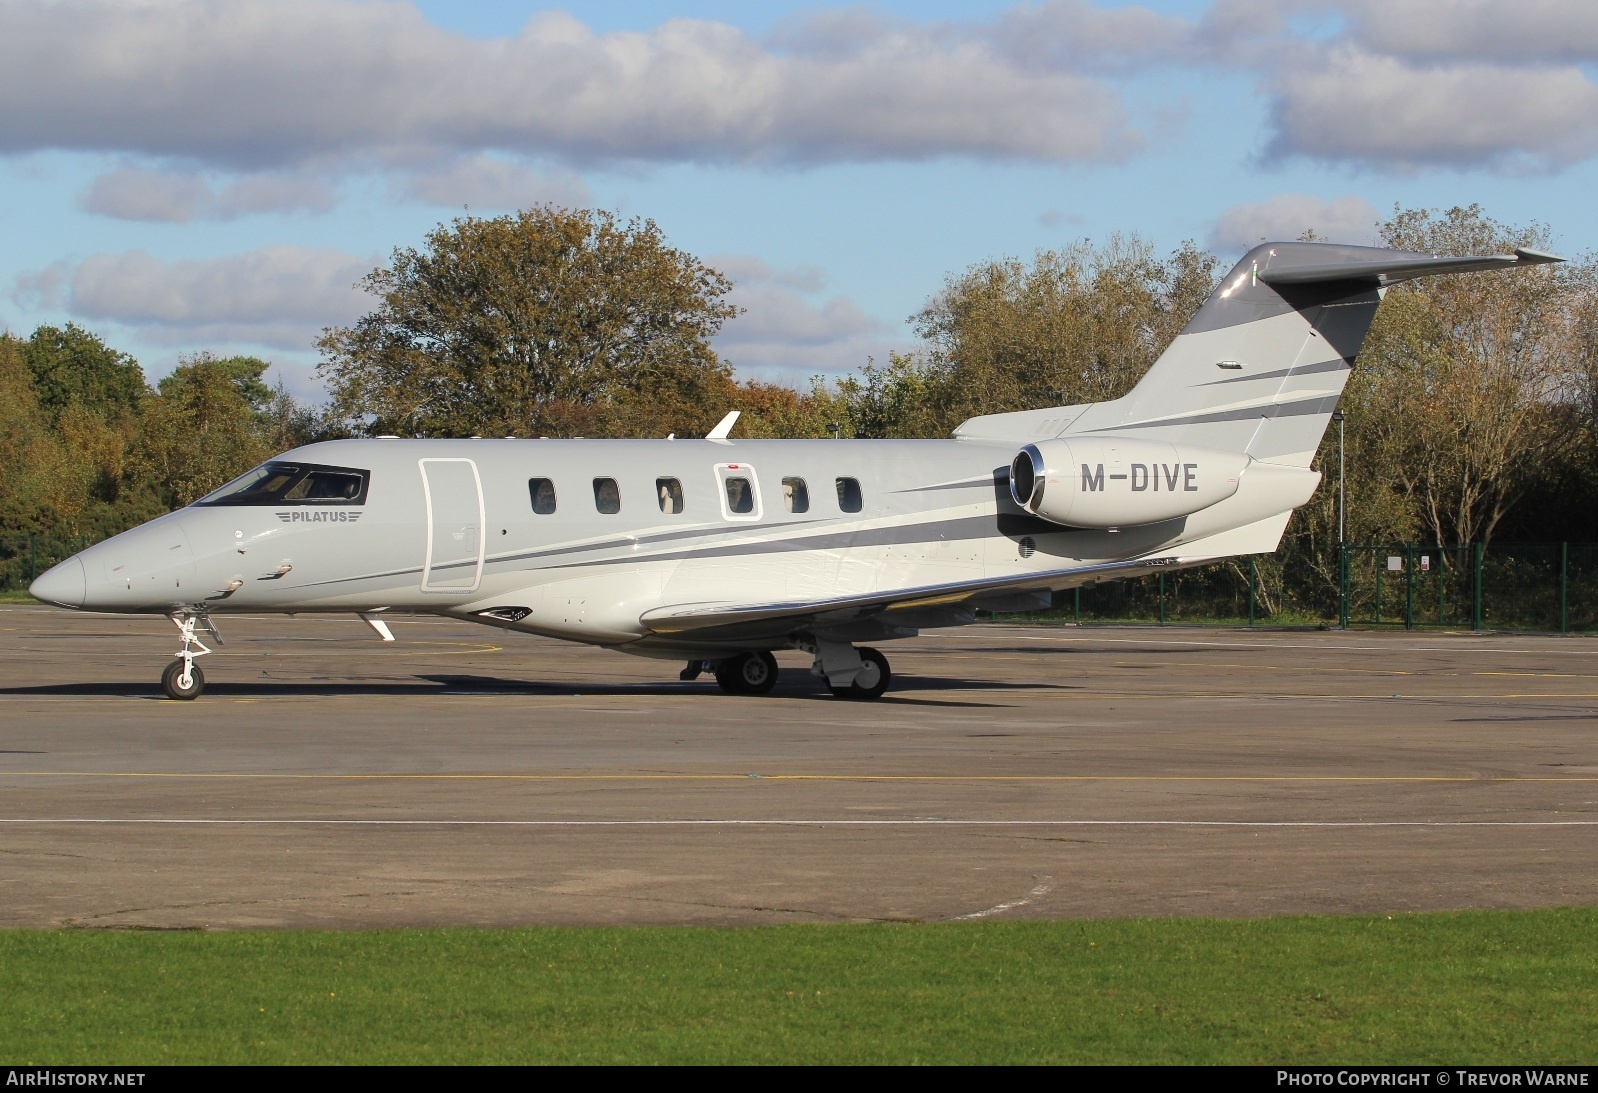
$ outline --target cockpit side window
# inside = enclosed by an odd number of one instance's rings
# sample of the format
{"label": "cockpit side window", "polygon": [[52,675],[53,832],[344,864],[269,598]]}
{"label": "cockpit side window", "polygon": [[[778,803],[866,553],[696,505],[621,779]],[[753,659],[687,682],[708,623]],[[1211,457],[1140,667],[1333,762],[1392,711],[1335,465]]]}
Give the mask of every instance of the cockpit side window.
{"label": "cockpit side window", "polygon": [[364,505],[368,494],[370,475],[369,470],[274,461],[258,467],[199,500],[195,504],[210,506],[297,505]]}

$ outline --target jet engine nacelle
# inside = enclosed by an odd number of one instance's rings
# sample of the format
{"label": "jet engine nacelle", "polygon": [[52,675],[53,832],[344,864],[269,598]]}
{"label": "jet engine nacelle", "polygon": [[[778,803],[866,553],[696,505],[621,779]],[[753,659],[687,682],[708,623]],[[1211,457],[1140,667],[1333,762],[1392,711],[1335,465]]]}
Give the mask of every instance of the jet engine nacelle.
{"label": "jet engine nacelle", "polygon": [[1105,529],[1144,525],[1189,515],[1231,497],[1238,490],[1240,476],[1250,460],[1246,454],[1153,441],[1084,435],[1026,445],[1012,462],[1010,478],[1011,494],[1018,505],[1047,521],[1071,527]]}

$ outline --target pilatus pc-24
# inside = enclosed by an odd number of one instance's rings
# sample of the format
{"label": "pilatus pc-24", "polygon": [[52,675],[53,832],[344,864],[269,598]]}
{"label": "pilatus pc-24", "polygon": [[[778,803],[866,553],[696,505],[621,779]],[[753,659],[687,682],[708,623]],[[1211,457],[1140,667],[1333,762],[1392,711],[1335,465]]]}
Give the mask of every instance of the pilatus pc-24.
{"label": "pilatus pc-24", "polygon": [[196,661],[219,616],[242,612],[352,612],[387,639],[384,612],[428,613],[686,663],[685,679],[708,667],[726,692],[765,693],[776,683],[775,649],[803,649],[835,695],[876,699],[890,684],[888,659],[869,645],[973,620],[975,610],[1043,608],[1056,589],[1275,549],[1293,509],[1309,500],[1321,477],[1309,467],[1387,285],[1420,276],[1516,268],[1560,259],[1536,252],[1457,258],[1383,249],[1295,242],[1259,245],[1240,261],[1131,392],[1117,400],[971,418],[949,440],[729,440],[725,423],[704,440],[352,439],[315,444],[287,452],[183,509],[90,547],[38,577],[30,593],[44,602],[89,611],[167,615],[179,628],[183,645],[162,679],[171,698],[195,698],[205,685]]}

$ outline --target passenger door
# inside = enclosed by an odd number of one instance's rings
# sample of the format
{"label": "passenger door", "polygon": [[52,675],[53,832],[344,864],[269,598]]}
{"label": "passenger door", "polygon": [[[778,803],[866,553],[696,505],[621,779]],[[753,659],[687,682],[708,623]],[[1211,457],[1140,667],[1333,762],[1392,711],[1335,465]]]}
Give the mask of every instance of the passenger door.
{"label": "passenger door", "polygon": [[427,549],[422,573],[421,590],[425,592],[473,592],[480,583],[484,553],[484,504],[480,478],[474,461],[464,458],[432,458],[420,460],[427,516]]}

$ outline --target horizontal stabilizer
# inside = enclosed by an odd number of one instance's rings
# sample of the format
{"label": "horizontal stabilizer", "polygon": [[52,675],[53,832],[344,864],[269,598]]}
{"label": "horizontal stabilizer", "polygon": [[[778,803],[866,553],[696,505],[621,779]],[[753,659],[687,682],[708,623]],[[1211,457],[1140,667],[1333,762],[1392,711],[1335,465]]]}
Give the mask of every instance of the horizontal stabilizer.
{"label": "horizontal stabilizer", "polygon": [[1274,269],[1267,264],[1257,271],[1258,280],[1274,285],[1343,281],[1368,281],[1384,285],[1417,277],[1500,269],[1563,262],[1562,257],[1519,247],[1513,255],[1442,257],[1390,251],[1376,251],[1372,253],[1393,256],[1361,261],[1282,266]]}

